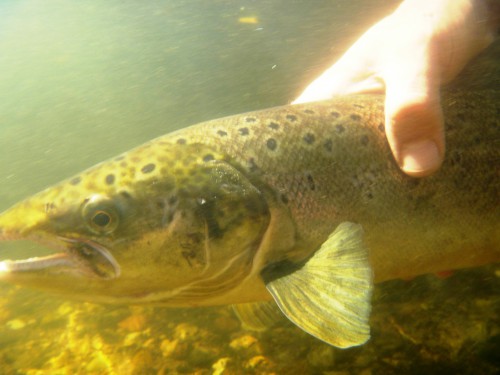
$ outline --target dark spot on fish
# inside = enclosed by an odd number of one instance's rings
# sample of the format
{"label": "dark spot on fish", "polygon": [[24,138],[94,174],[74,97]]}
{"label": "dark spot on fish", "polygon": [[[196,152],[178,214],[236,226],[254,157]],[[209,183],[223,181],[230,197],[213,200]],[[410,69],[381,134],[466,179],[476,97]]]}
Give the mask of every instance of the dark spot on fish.
{"label": "dark spot on fish", "polygon": [[156,203],[157,208],[162,209],[164,209],[166,206],[165,200],[163,199],[158,199]]}
{"label": "dark spot on fish", "polygon": [[352,114],[351,113],[350,118],[355,121],[359,121],[361,120],[361,116],[358,114]]}
{"label": "dark spot on fish", "polygon": [[203,161],[206,162],[208,162],[214,160],[214,156],[211,154],[207,154],[203,157]]}
{"label": "dark spot on fish", "polygon": [[281,195],[281,200],[284,204],[288,204],[289,200],[287,196],[288,195],[282,194]]}
{"label": "dark spot on fish", "polygon": [[45,205],[45,212],[48,213],[56,207],[54,203],[52,202],[47,202]]}
{"label": "dark spot on fish", "polygon": [[462,155],[460,152],[456,152],[452,151],[451,153],[450,151],[449,161],[452,166],[460,165],[461,164],[463,160]]}
{"label": "dark spot on fish", "polygon": [[247,117],[246,116],[245,121],[249,123],[253,123],[256,122],[256,118],[251,117]]}
{"label": "dark spot on fish", "polygon": [[137,156],[135,156],[130,159],[135,163],[139,163],[141,160],[142,159]]}
{"label": "dark spot on fish", "polygon": [[123,198],[128,199],[132,199],[132,197],[130,193],[126,191],[122,191],[119,193]]}
{"label": "dark spot on fish", "polygon": [[331,152],[333,148],[333,143],[331,139],[327,139],[324,144],[324,147],[326,151]]}
{"label": "dark spot on fish", "polygon": [[238,130],[241,136],[242,135],[244,136],[249,134],[249,129],[246,127],[242,127],[244,128],[239,128]]}
{"label": "dark spot on fish", "polygon": [[428,205],[429,204],[429,200],[431,200],[435,194],[435,191],[431,191],[428,193],[420,195],[416,195],[416,197],[414,199],[414,209],[419,209]]}
{"label": "dark spot on fish", "polygon": [[115,180],[115,176],[112,174],[108,174],[105,179],[106,184],[111,185],[113,184]]}
{"label": "dark spot on fish", "polygon": [[272,151],[275,151],[277,147],[277,143],[275,139],[273,138],[269,138],[266,143],[268,149]]}
{"label": "dark spot on fish", "polygon": [[385,132],[385,125],[382,123],[381,122],[378,126],[378,130],[381,132]]}
{"label": "dark spot on fish", "polygon": [[176,143],[180,145],[183,145],[187,143],[186,139],[184,138],[181,138],[177,139]]}
{"label": "dark spot on fish", "polygon": [[369,199],[373,199],[373,195],[370,191],[367,195],[367,196]]}
{"label": "dark spot on fish", "polygon": [[73,185],[78,185],[81,181],[81,177],[79,176],[77,177],[76,177],[70,180],[70,184]]}
{"label": "dark spot on fish", "polygon": [[314,111],[309,109],[305,109],[304,112],[304,113],[309,114],[314,114]]}
{"label": "dark spot on fish", "polygon": [[306,176],[309,186],[310,190],[315,190],[316,186],[315,187],[315,182],[311,174],[307,174],[307,176]]}
{"label": "dark spot on fish", "polygon": [[359,104],[353,104],[354,107],[360,108],[364,108],[364,106]]}
{"label": "dark spot on fish", "polygon": [[338,124],[337,126],[336,124],[336,131],[339,133],[341,133],[345,131],[345,127],[342,125]]}
{"label": "dark spot on fish", "polygon": [[124,159],[126,157],[122,156],[119,156],[115,158],[114,161],[120,161]]}
{"label": "dark spot on fish", "polygon": [[286,120],[287,119],[292,122],[295,122],[297,120],[297,116],[296,116],[292,114],[287,114],[286,116]]}
{"label": "dark spot on fish", "polygon": [[334,111],[329,114],[335,119],[339,118],[340,117],[340,113],[335,111]]}
{"label": "dark spot on fish", "polygon": [[420,183],[420,179],[416,178],[410,178],[405,181],[407,181],[407,185],[411,188],[416,188]]}
{"label": "dark spot on fish", "polygon": [[278,130],[279,128],[279,124],[275,122],[270,122],[272,123],[269,123],[268,127],[274,130]]}
{"label": "dark spot on fish", "polygon": [[219,136],[224,137],[222,136],[227,136],[227,132],[223,130],[218,130],[217,133]]}
{"label": "dark spot on fish", "polygon": [[141,171],[145,174],[150,173],[155,170],[156,165],[153,163],[149,163],[141,168]]}
{"label": "dark spot on fish", "polygon": [[369,137],[367,135],[363,135],[361,138],[361,143],[363,146],[367,146],[369,142]]}
{"label": "dark spot on fish", "polygon": [[313,144],[315,140],[315,138],[314,134],[310,133],[308,133],[304,135],[303,140],[308,144]]}
{"label": "dark spot on fish", "polygon": [[173,195],[169,198],[168,203],[168,204],[172,206],[173,205],[177,203],[178,199],[176,195]]}
{"label": "dark spot on fish", "polygon": [[248,159],[248,168],[250,172],[254,172],[258,170],[258,167],[253,157],[252,157]]}
{"label": "dark spot on fish", "polygon": [[124,168],[127,167],[128,163],[127,165],[127,162],[123,161],[120,163],[120,166]]}

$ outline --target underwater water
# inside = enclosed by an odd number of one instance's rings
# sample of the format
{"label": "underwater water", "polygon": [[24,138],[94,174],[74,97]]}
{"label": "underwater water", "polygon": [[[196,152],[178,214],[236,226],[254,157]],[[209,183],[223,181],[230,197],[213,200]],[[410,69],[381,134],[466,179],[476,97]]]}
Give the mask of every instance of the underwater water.
{"label": "underwater water", "polygon": [[[351,45],[367,27],[396,6],[399,1],[227,1],[88,1],[84,2],[20,0],[0,2],[0,211],[21,199],[90,166],[162,134],[204,120],[287,103],[296,97],[302,87]],[[429,274],[412,280],[387,282],[376,286],[371,320],[372,338],[365,346],[342,351],[318,341],[286,321],[264,332],[245,331],[228,307],[170,309],[144,306],[108,306],[74,301],[0,283],[0,373],[5,374],[241,374],[446,374],[494,374],[499,371],[500,333],[500,269],[493,265],[475,269],[458,271],[444,279]],[[485,57],[471,73],[480,84],[498,88],[498,72],[485,74],[498,66],[498,42],[492,49],[496,57]],[[31,249],[23,243],[13,247],[0,247],[1,260]]]}

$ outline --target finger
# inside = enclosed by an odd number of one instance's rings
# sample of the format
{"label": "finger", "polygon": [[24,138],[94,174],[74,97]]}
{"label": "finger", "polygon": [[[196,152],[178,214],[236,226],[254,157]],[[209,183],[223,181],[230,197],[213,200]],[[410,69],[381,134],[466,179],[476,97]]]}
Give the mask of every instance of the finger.
{"label": "finger", "polygon": [[373,58],[379,55],[376,49],[378,45],[376,42],[380,37],[380,31],[383,30],[383,20],[367,32],[334,64],[311,83],[291,104],[295,104],[328,99],[336,95],[341,95],[357,93],[376,92],[383,92],[384,88],[383,82],[379,77],[377,70],[378,62]]}
{"label": "finger", "polygon": [[441,165],[444,157],[445,147],[442,112],[437,100],[430,101],[426,98],[415,98],[407,99],[406,102],[392,112],[386,113],[386,124],[389,124],[387,131],[387,137],[395,158],[401,169],[407,174],[414,177],[423,177],[431,174],[437,170]]}
{"label": "finger", "polygon": [[385,105],[386,133],[391,149],[398,164],[403,171],[410,176],[419,177],[430,175],[441,166],[445,151],[445,147],[443,117],[440,102],[439,87],[440,83],[436,66],[432,61],[432,55],[429,49],[423,48],[419,56],[415,56],[415,52],[399,55],[397,64],[390,67],[384,75],[386,86],[386,101]]}

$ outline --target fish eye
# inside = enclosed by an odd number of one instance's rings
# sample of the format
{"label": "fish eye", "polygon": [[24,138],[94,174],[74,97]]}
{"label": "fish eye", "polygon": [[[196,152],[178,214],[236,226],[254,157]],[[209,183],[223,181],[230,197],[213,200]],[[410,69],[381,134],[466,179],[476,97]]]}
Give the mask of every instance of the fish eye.
{"label": "fish eye", "polygon": [[111,215],[108,213],[104,211],[97,211],[92,218],[92,220],[93,224],[97,226],[102,228],[106,228],[112,221]]}
{"label": "fish eye", "polygon": [[82,210],[82,215],[88,228],[93,232],[97,234],[106,234],[110,233],[116,229],[119,223],[119,217],[113,201],[109,198],[98,195],[95,195],[85,200]]}

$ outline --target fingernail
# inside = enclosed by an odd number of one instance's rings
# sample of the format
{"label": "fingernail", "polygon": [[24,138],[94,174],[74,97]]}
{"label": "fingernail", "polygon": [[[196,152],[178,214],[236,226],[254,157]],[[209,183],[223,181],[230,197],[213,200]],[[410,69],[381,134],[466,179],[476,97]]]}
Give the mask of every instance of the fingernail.
{"label": "fingernail", "polygon": [[402,157],[403,163],[402,167],[403,171],[409,175],[417,177],[427,175],[438,169],[441,163],[441,158],[436,143],[430,140],[426,140],[407,144],[402,147]]}

